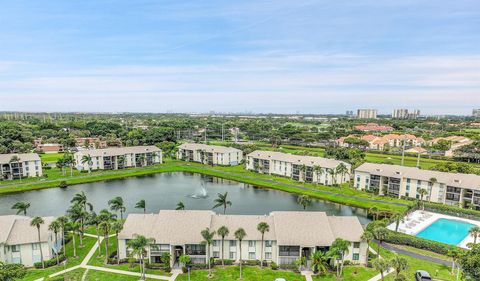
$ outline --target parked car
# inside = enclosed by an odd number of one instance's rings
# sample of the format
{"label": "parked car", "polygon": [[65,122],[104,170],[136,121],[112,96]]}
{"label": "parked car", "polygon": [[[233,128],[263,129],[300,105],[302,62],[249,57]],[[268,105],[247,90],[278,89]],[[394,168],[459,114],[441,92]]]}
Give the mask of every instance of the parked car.
{"label": "parked car", "polygon": [[423,270],[417,270],[415,276],[415,280],[418,281],[428,281],[432,280],[432,279],[429,273]]}
{"label": "parked car", "polygon": [[275,281],[287,281],[283,278],[276,278]]}

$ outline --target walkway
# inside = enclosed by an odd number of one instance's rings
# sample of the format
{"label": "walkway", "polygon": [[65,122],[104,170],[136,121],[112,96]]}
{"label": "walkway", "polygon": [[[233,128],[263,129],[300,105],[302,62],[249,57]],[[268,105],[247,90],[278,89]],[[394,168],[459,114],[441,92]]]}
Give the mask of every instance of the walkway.
{"label": "walkway", "polygon": [[[453,266],[451,261],[444,260],[437,258],[427,256],[414,252],[399,248],[394,245],[386,243],[382,243],[381,247],[391,251],[414,258],[446,266],[449,267]],[[374,243],[378,245],[378,241],[373,241]]]}
{"label": "walkway", "polygon": [[306,281],[313,281],[312,277],[313,273],[312,271],[303,271],[302,270],[301,275],[304,276]]}
{"label": "walkway", "polygon": [[[381,274],[379,274],[375,276],[368,280],[369,281],[377,281],[382,279],[382,278]],[[386,276],[391,273],[395,271],[393,270],[395,269],[391,268],[386,272],[385,271],[384,276]],[[370,247],[369,250],[372,254],[377,255],[377,252],[373,249]],[[380,255],[379,258],[382,258]]]}

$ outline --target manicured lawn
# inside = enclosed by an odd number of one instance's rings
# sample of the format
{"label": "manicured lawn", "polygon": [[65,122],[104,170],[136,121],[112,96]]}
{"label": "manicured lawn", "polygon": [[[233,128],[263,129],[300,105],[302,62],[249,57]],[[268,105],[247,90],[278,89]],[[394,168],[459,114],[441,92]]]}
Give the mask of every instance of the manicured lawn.
{"label": "manicured lawn", "polygon": [[[86,277],[85,281],[138,281],[140,277],[126,275],[110,273],[101,271],[93,270],[89,270],[86,276]],[[149,279],[147,278],[146,280],[150,281],[155,279]]]}
{"label": "manicured lawn", "polygon": [[49,153],[47,154],[39,154],[42,162],[45,163],[56,163],[58,159],[62,158],[64,155],[64,153]]}
{"label": "manicured lawn", "polygon": [[[341,280],[346,281],[366,281],[378,274],[374,269],[360,266],[348,266],[344,268],[343,277]],[[312,277],[314,281],[334,281],[338,280],[334,272],[330,272],[323,275],[314,276]]]}
{"label": "manicured lawn", "polygon": [[[274,271],[268,268],[262,270],[256,267],[249,267],[245,266],[243,269],[243,281],[272,281],[278,278],[283,278],[289,281],[296,281],[305,280],[305,278],[299,274],[287,271],[279,271],[281,270]],[[223,268],[219,266],[213,269],[213,278],[208,278],[208,270],[193,270],[191,273],[191,281],[233,281],[239,278],[239,266],[230,266]],[[188,281],[188,274],[182,274],[177,277],[176,281]]]}
{"label": "manicured lawn", "polygon": [[45,281],[62,281],[66,280],[73,281],[81,281],[83,275],[86,270],[80,268],[66,273],[64,274],[66,275],[62,275],[50,278],[46,278]]}
{"label": "manicured lawn", "polygon": [[447,256],[432,252],[427,250],[419,249],[410,246],[400,245],[395,245],[395,247],[407,250],[408,251],[418,253],[423,255],[426,256],[443,260],[449,261],[452,259],[448,257]]}

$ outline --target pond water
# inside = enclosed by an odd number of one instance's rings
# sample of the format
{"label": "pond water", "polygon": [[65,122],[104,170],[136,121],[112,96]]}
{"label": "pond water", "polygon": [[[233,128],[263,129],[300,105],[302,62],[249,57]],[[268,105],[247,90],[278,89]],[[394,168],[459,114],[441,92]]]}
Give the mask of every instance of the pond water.
{"label": "pond water", "polygon": [[[141,199],[146,200],[148,213],[156,213],[161,209],[174,209],[179,201],[182,201],[187,209],[209,210],[214,205],[213,201],[219,193],[228,192],[228,199],[232,202],[232,206],[227,209],[227,214],[267,214],[272,211],[298,211],[304,209],[297,202],[297,195],[270,189],[261,188],[242,183],[204,175],[180,172],[173,173],[161,173],[143,176],[75,185],[64,189],[55,188],[0,195],[0,215],[11,214],[16,212],[10,208],[14,203],[20,201],[27,201],[32,204],[28,211],[28,216],[58,216],[64,214],[70,205],[70,201],[74,194],[82,191],[86,193],[89,202],[93,204],[95,211],[108,207],[107,201],[117,196],[121,196],[124,200],[127,209],[126,213],[138,213],[143,211],[133,207]],[[330,215],[349,216],[353,215],[359,217],[361,224],[369,223],[365,209],[352,207],[321,200],[314,200],[311,206],[307,207],[307,211],[324,211]],[[216,212],[223,212],[220,208]]]}

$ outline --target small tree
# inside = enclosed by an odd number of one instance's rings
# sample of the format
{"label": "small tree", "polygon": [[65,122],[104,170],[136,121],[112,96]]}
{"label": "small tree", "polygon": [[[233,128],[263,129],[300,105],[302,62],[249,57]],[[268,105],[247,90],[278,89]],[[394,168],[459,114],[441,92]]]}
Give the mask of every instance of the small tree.
{"label": "small tree", "polygon": [[211,278],[212,274],[211,270],[210,253],[210,246],[213,242],[213,238],[215,234],[215,231],[212,232],[211,233],[209,228],[207,228],[203,230],[202,229],[201,234],[204,240],[204,241],[201,242],[206,246],[206,257],[207,257],[209,273],[208,274],[209,278]]}
{"label": "small tree", "polygon": [[420,200],[422,203],[422,210],[426,209],[425,208],[424,196],[428,194],[428,191],[426,189],[422,188],[421,187],[418,191],[418,192],[420,196]]}
{"label": "small tree", "polygon": [[138,257],[140,265],[141,274],[140,279],[141,280],[145,280],[145,266],[144,259],[145,261],[145,256],[147,252],[146,248],[150,245],[154,243],[154,239],[149,238],[151,239],[145,237],[141,235],[135,235],[135,238],[127,242],[127,246],[132,249],[131,256],[134,257]]}
{"label": "small tree", "polygon": [[388,234],[388,230],[384,227],[380,226],[378,226],[374,228],[372,232],[375,239],[379,241],[377,252],[377,260],[380,256],[380,251],[382,242],[385,240]]}
{"label": "small tree", "polygon": [[314,273],[323,274],[327,272],[327,262],[328,258],[326,253],[319,251],[315,251],[317,252],[312,253],[310,258],[312,263],[311,262],[312,269]]}
{"label": "small tree", "polygon": [[312,203],[312,199],[307,195],[300,195],[297,199],[298,204],[302,205],[303,209],[306,210],[306,207],[311,205]]}
{"label": "small tree", "polygon": [[120,212],[120,219],[123,220],[123,213],[126,211],[126,207],[124,206],[124,202],[122,197],[118,196],[108,201],[108,205],[109,205],[111,210],[115,212]]}
{"label": "small tree", "polygon": [[17,215],[21,213],[26,216],[27,215],[27,211],[30,206],[30,203],[26,201],[18,201],[20,202],[16,202],[12,207],[12,209],[17,210]]}
{"label": "small tree", "polygon": [[381,278],[382,281],[384,281],[384,274],[389,270],[390,266],[389,262],[387,260],[383,259],[375,259],[372,264],[375,269],[380,272]]}
{"label": "small tree", "polygon": [[265,222],[261,222],[257,225],[257,229],[261,234],[261,268],[263,268],[264,258],[263,260],[264,254],[264,237],[265,233],[270,231],[270,226]]}
{"label": "small tree", "polygon": [[44,221],[43,218],[36,216],[38,217],[33,218],[31,222],[30,223],[31,226],[36,228],[37,229],[38,241],[42,266],[43,270],[45,268],[45,264],[44,263],[42,247],[41,242],[40,228],[43,223],[44,225]]}
{"label": "small tree", "polygon": [[240,265],[240,281],[242,278],[242,242],[243,240],[246,236],[247,235],[244,229],[242,228],[240,228],[236,230],[234,234],[235,238],[239,241],[239,247],[240,253],[239,257]]}
{"label": "small tree", "polygon": [[146,211],[146,201],[143,199],[142,199],[136,203],[135,208],[139,209],[143,209],[143,212],[145,215]]}
{"label": "small tree", "polygon": [[225,237],[229,234],[229,230],[226,226],[222,226],[217,230],[217,234],[222,237],[222,243],[221,247],[222,255],[221,254],[222,260],[222,266],[224,266],[224,245]]}
{"label": "small tree", "polygon": [[176,210],[185,210],[185,206],[183,202],[181,202],[181,201],[177,203]]}
{"label": "small tree", "polygon": [[395,255],[389,262],[391,266],[395,269],[395,278],[398,278],[400,275],[401,271],[407,270],[409,266],[408,265],[408,260],[398,255]]}
{"label": "small tree", "polygon": [[227,199],[228,193],[228,192],[223,193],[225,194],[218,193],[218,197],[214,200],[215,204],[213,207],[213,209],[223,206],[223,214],[227,213],[226,212],[227,207],[232,205],[232,202]]}
{"label": "small tree", "polygon": [[361,237],[361,239],[367,243],[367,256],[365,266],[368,267],[369,257],[368,259],[370,248],[369,250],[370,245],[369,244],[374,238],[374,236],[370,230],[365,230]]}
{"label": "small tree", "polygon": [[472,226],[474,227],[470,228],[469,233],[474,239],[474,244],[478,243],[477,242],[477,238],[480,234],[480,227],[478,226]]}

